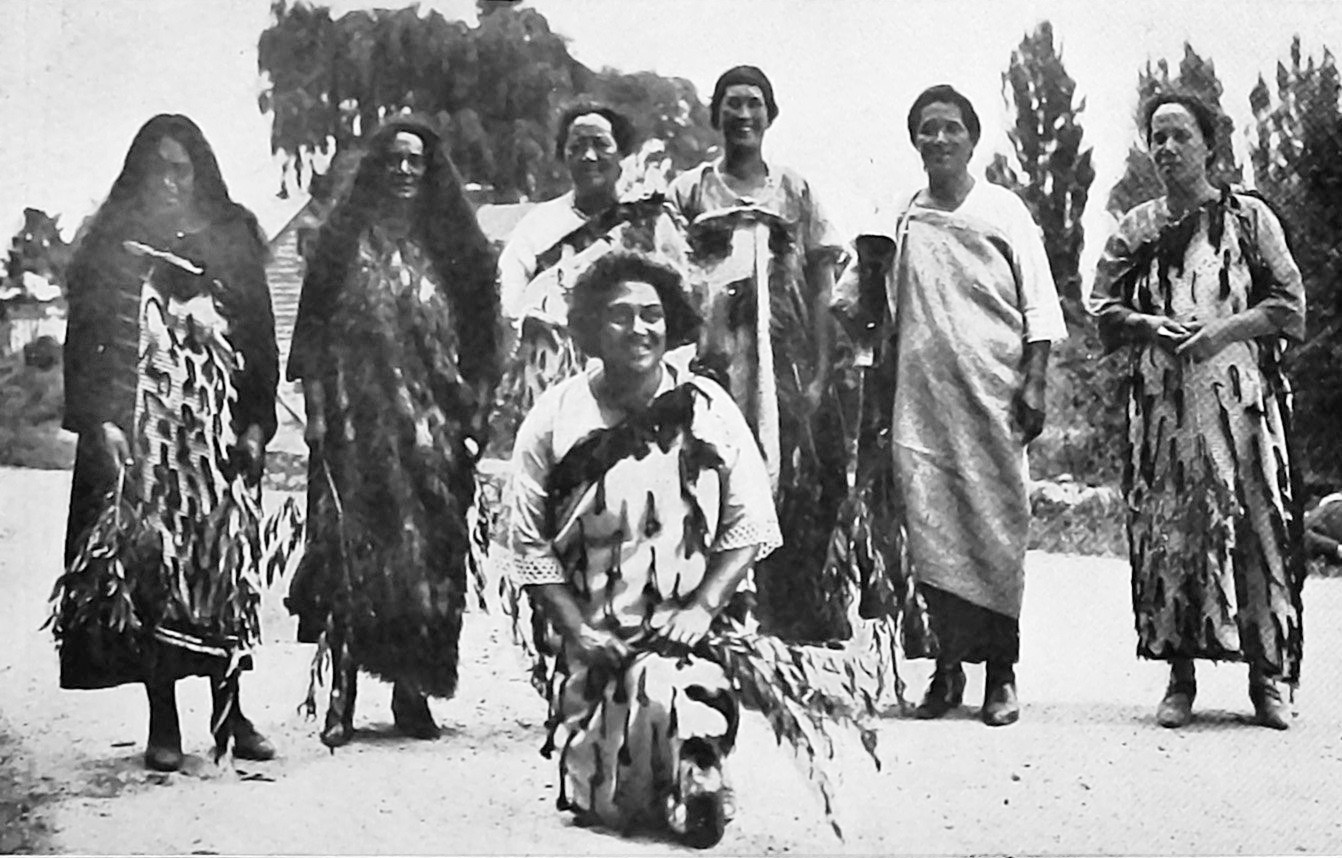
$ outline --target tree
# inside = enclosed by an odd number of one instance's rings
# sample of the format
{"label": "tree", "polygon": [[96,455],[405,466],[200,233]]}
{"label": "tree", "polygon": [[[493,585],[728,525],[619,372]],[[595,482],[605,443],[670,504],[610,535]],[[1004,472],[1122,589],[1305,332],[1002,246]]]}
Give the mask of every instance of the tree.
{"label": "tree", "polygon": [[1020,172],[1013,168],[1007,156],[996,154],[988,170],[988,180],[1013,190],[1025,202],[1043,233],[1051,271],[1069,315],[1074,321],[1084,318],[1079,267],[1084,238],[1081,219],[1095,174],[1091,161],[1091,149],[1081,150],[1083,130],[1077,118],[1084,109],[1084,98],[1074,105],[1076,84],[1064,68],[1060,51],[1055,50],[1051,22],[1044,21],[1013,50],[1008,68],[1002,77],[1007,108],[1015,108],[1016,122],[1008,132]]}
{"label": "tree", "polygon": [[1004,101],[1016,118],[1008,133],[1013,149],[1012,157],[997,152],[987,172],[989,180],[1012,190],[1025,202],[1043,233],[1045,248],[1073,335],[1055,349],[1048,398],[1049,425],[1041,439],[1030,447],[1031,472],[1045,478],[1067,473],[1088,483],[1116,482],[1121,468],[1121,413],[1112,408],[1118,383],[1110,362],[1101,361],[1102,352],[1094,326],[1085,314],[1079,268],[1084,236],[1081,220],[1094,176],[1090,148],[1082,149],[1083,130],[1079,119],[1086,103],[1076,98],[1076,83],[1065,69],[1050,21],[1045,21],[1021,39],[1002,76]]}
{"label": "tree", "polygon": [[[497,0],[480,0],[477,26],[448,20],[435,10],[423,14],[418,8],[350,12],[333,21],[327,8],[274,0],[271,24],[258,39],[258,67],[268,81],[258,106],[272,117],[272,150],[286,156],[280,191],[286,192],[290,180],[308,186],[334,155],[352,147],[362,133],[389,115],[411,109],[435,119],[465,180],[491,186],[498,199],[549,198],[566,188],[567,174],[554,154],[552,123],[561,104],[580,95],[605,97],[627,113],[641,133],[665,138],[674,166],[682,169],[705,160],[713,139],[705,109],[691,83],[646,72],[628,75],[610,69],[595,73],[571,57],[563,37],[551,31],[547,20],[538,11]],[[338,183],[318,182],[316,187],[329,192]]]}
{"label": "tree", "polygon": [[1311,56],[1302,64],[1301,43],[1297,35],[1289,51],[1290,65],[1277,63],[1275,100],[1261,75],[1250,95],[1257,133],[1250,147],[1256,186],[1273,205],[1287,229],[1293,253],[1302,273],[1309,307],[1306,344],[1291,354],[1289,368],[1297,390],[1297,442],[1307,470],[1314,478],[1337,484],[1342,477],[1335,441],[1336,414],[1342,413],[1342,332],[1342,294],[1336,285],[1342,273],[1342,114],[1338,108],[1342,86],[1332,53],[1325,47],[1319,60]]}
{"label": "tree", "polygon": [[1201,57],[1186,41],[1177,77],[1171,78],[1167,61],[1161,58],[1153,69],[1149,60],[1138,76],[1138,105],[1134,120],[1140,142],[1130,147],[1125,174],[1111,190],[1106,209],[1117,218],[1138,204],[1161,196],[1164,191],[1153,164],[1145,148],[1145,134],[1142,125],[1141,108],[1151,97],[1169,92],[1181,92],[1199,97],[1216,112],[1218,124],[1213,160],[1208,177],[1219,187],[1242,184],[1242,173],[1235,161],[1232,140],[1234,130],[1233,121],[1219,109],[1223,88],[1215,73],[1214,63]]}

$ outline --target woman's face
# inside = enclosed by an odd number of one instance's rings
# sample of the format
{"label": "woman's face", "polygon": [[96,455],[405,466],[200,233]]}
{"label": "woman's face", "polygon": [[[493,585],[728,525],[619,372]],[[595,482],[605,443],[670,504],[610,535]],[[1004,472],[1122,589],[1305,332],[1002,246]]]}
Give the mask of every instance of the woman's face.
{"label": "woman's face", "polygon": [[156,209],[174,209],[190,205],[194,194],[194,170],[190,157],[183,145],[171,137],[162,137],[153,157],[147,181],[146,191],[150,205]]}
{"label": "woman's face", "polygon": [[1166,186],[1190,187],[1205,178],[1209,148],[1191,112],[1182,104],[1163,104],[1151,116],[1149,146],[1159,174]]}
{"label": "woman's face", "polygon": [[770,125],[766,98],[760,86],[746,84],[734,84],[726,88],[719,110],[719,126],[727,145],[739,148],[757,148],[761,145],[764,134]]}
{"label": "woman's face", "polygon": [[656,290],[650,283],[630,279],[615,286],[605,310],[599,338],[600,356],[608,367],[630,373],[642,373],[650,371],[660,363],[666,348],[666,327],[665,310]]}
{"label": "woman's face", "polygon": [[387,172],[387,194],[395,199],[412,200],[419,196],[427,169],[424,140],[417,135],[409,132],[399,132],[394,137],[387,152],[384,167]]}
{"label": "woman's face", "polygon": [[959,178],[967,173],[969,161],[973,152],[974,145],[959,105],[940,102],[934,102],[922,108],[916,135],[916,144],[923,161],[924,168],[930,179]]}
{"label": "woman's face", "polygon": [[578,116],[571,123],[568,129],[565,142],[565,162],[575,189],[581,195],[604,192],[613,192],[620,174],[620,156],[610,120],[599,114],[592,113]]}

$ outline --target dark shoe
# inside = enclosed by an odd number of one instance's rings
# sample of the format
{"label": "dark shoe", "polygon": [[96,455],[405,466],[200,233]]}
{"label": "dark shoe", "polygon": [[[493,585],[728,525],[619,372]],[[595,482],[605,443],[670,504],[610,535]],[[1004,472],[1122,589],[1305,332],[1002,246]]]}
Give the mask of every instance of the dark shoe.
{"label": "dark shoe", "polygon": [[233,754],[236,758],[255,761],[268,761],[275,757],[276,749],[268,739],[257,731],[250,720],[239,714],[236,718],[233,729]]}
{"label": "dark shoe", "polygon": [[992,684],[987,690],[980,714],[982,721],[989,726],[1006,726],[1019,721],[1020,709],[1014,680]]}
{"label": "dark shoe", "polygon": [[150,744],[146,748],[144,755],[144,760],[146,767],[154,771],[165,772],[173,772],[180,769],[184,760],[183,754],[179,747],[163,746]]}
{"label": "dark shoe", "polygon": [[952,668],[943,668],[940,664],[935,671],[923,700],[916,708],[914,713],[916,718],[926,720],[939,718],[962,704],[966,680],[963,668],[957,664]]}
{"label": "dark shoe", "polygon": [[720,842],[725,832],[726,819],[721,793],[715,792],[692,796],[686,800],[686,812],[685,831],[682,837],[684,843],[692,848],[701,849],[711,848]]}
{"label": "dark shoe", "polygon": [[1197,687],[1195,681],[1171,679],[1163,698],[1158,705],[1156,716],[1157,722],[1162,726],[1168,728],[1178,728],[1186,726],[1192,720],[1192,706],[1196,695]]}
{"label": "dark shoe", "polygon": [[1259,725],[1278,730],[1289,730],[1291,715],[1289,708],[1283,699],[1278,684],[1269,680],[1250,684],[1249,695],[1255,709],[1255,720]]}
{"label": "dark shoe", "polygon": [[432,716],[426,698],[407,684],[396,681],[393,685],[392,710],[395,727],[403,734],[414,739],[429,740],[437,739],[441,733]]}

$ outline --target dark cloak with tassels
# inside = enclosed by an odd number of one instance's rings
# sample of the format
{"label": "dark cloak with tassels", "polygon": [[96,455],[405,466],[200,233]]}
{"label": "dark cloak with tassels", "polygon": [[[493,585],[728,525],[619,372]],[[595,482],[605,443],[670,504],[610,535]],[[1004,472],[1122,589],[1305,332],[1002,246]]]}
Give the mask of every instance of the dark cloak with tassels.
{"label": "dark cloak with tassels", "polygon": [[465,601],[470,543],[466,513],[473,500],[481,387],[464,377],[460,352],[462,307],[416,240],[393,238],[374,225],[363,233],[344,280],[321,305],[324,316],[298,328],[310,341],[295,341],[289,375],[321,379],[325,392],[327,437],[309,472],[308,548],[290,589],[288,607],[300,618],[299,641],[315,642],[328,626],[340,635],[358,666],[389,681],[408,680],[426,695],[452,696],[457,684],[458,644]]}
{"label": "dark cloak with tassels", "polygon": [[1128,458],[1124,475],[1139,656],[1157,659],[1188,657],[1246,661],[1289,683],[1298,681],[1303,643],[1301,590],[1305,573],[1298,471],[1291,453],[1291,389],[1279,363],[1286,338],[1303,334],[1304,300],[1302,282],[1277,219],[1261,198],[1228,193],[1174,221],[1164,199],[1144,204],[1124,217],[1100,264],[1093,292],[1102,335],[1111,349],[1126,344],[1122,319],[1131,311],[1206,323],[1259,307],[1275,325],[1280,335],[1232,344],[1200,364],[1145,343],[1132,349],[1128,403]]}
{"label": "dark cloak with tassels", "polygon": [[[65,428],[78,434],[65,551],[66,567],[74,560],[116,484],[117,468],[101,448],[94,430],[103,422],[117,423],[131,439],[138,376],[139,308],[142,283],[153,261],[132,255],[122,244],[128,239],[170,252],[206,270],[202,278],[162,267],[155,278],[167,293],[188,294],[205,287],[205,277],[214,282],[216,308],[229,324],[228,338],[242,365],[232,378],[237,395],[228,412],[233,435],[257,424],[267,442],[276,430],[275,399],[278,371],[273,315],[264,273],[264,252],[253,216],[240,206],[229,206],[205,228],[188,235],[147,225],[129,208],[109,228],[92,232],[77,253],[68,275],[69,319],[65,349]],[[83,628],[66,627],[61,640],[61,685],[66,688],[104,688],[126,683],[167,682],[186,676],[218,674],[228,660],[160,642],[148,634],[117,634],[94,624]],[[157,575],[142,575],[134,606],[147,630],[159,624],[169,599]]]}

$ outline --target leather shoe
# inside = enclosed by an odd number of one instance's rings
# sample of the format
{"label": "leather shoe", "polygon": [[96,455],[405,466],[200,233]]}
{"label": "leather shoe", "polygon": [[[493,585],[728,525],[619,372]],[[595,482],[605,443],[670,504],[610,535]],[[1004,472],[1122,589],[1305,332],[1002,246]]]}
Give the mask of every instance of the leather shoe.
{"label": "leather shoe", "polygon": [[917,719],[927,720],[940,718],[951,710],[961,705],[966,682],[965,674],[961,666],[957,664],[953,668],[944,669],[939,665],[934,673],[924,698],[916,708],[914,714]]}
{"label": "leather shoe", "polygon": [[234,728],[233,747],[233,754],[236,758],[255,761],[267,761],[273,759],[276,754],[276,750],[272,743],[263,735],[257,731],[252,723],[246,718],[240,718]]}
{"label": "leather shoe", "polygon": [[173,772],[179,770],[183,763],[184,757],[180,748],[151,744],[146,747],[144,758],[146,767],[152,770],[162,772]]}
{"label": "leather shoe", "polygon": [[1156,719],[1161,726],[1168,728],[1179,728],[1187,725],[1192,720],[1192,706],[1196,695],[1197,687],[1195,682],[1183,680],[1171,680],[1164,695],[1157,708]]}
{"label": "leather shoe", "polygon": [[987,691],[980,715],[984,723],[989,726],[1005,726],[1019,721],[1020,711],[1014,680],[992,685]]}
{"label": "leather shoe", "polygon": [[1278,730],[1289,730],[1291,714],[1289,708],[1283,700],[1279,687],[1274,681],[1250,684],[1249,694],[1255,710],[1255,721],[1260,725]]}
{"label": "leather shoe", "polygon": [[415,739],[430,740],[437,739],[440,735],[440,729],[434,721],[426,699],[422,694],[402,683],[393,683],[393,690],[391,707],[395,726],[402,734]]}

